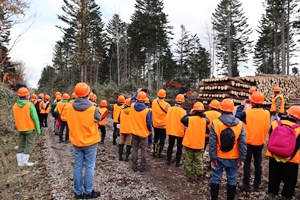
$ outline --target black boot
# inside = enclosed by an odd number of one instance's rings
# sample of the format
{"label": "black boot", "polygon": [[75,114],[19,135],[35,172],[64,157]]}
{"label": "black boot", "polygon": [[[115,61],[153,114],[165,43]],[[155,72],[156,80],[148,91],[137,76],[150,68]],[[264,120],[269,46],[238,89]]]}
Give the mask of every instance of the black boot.
{"label": "black boot", "polygon": [[219,184],[211,183],[210,184],[210,188],[211,196],[211,200],[218,200],[219,186]]}
{"label": "black boot", "polygon": [[119,144],[119,161],[122,161],[123,159],[122,155],[123,153],[124,144]]}
{"label": "black boot", "polygon": [[102,137],[101,140],[100,144],[104,144],[105,138],[106,137]]}
{"label": "black boot", "polygon": [[125,161],[129,161],[129,155],[131,154],[131,150],[132,146],[127,145],[126,148],[126,156]]}
{"label": "black boot", "polygon": [[227,200],[234,200],[235,195],[236,191],[236,185],[229,185],[228,183],[227,188]]}
{"label": "black boot", "polygon": [[116,139],[113,139],[113,144],[114,146],[117,145]]}
{"label": "black boot", "polygon": [[159,145],[158,146],[158,152],[157,157],[160,158],[164,157],[166,155],[162,153],[164,147]]}
{"label": "black boot", "polygon": [[157,143],[153,143],[153,157],[157,157],[157,150],[158,144]]}
{"label": "black boot", "polygon": [[182,165],[181,160],[181,155],[176,155],[176,167],[178,167]]}

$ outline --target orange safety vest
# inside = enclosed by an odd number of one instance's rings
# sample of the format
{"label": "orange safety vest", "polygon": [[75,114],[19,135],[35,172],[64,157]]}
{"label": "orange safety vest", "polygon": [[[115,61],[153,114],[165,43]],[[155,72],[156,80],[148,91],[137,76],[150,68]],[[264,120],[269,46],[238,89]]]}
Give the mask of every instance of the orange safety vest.
{"label": "orange safety vest", "polygon": [[116,104],[114,104],[113,111],[113,121],[114,123],[118,123],[118,118],[121,111],[124,107],[124,104],[120,105]]}
{"label": "orange safety vest", "polygon": [[264,144],[266,140],[270,126],[270,112],[261,108],[253,108],[245,111],[246,115],[246,123],[244,124],[246,135],[246,143],[252,145],[259,146]]}
{"label": "orange safety vest", "polygon": [[277,98],[281,98],[281,103],[279,111],[279,113],[283,114],[285,110],[284,109],[284,104],[285,104],[283,95],[281,94],[276,95],[274,98],[273,98],[270,110],[270,112],[276,112],[277,108],[276,110],[277,105],[276,107],[276,102]]}
{"label": "orange safety vest", "polygon": [[[108,109],[105,107],[102,108],[98,107],[99,113],[100,111],[101,116],[103,116],[103,115]],[[105,118],[101,120],[98,124],[102,126],[105,126],[106,125],[106,121],[107,117],[105,117]]]}
{"label": "orange safety vest", "polygon": [[68,102],[72,105],[74,103],[74,99],[72,99]]}
{"label": "orange safety vest", "polygon": [[239,135],[240,135],[242,130],[243,124],[241,121],[235,126],[230,127],[233,131],[235,134],[235,141],[233,149],[228,152],[225,152],[221,151],[221,147],[220,136],[221,132],[228,127],[224,124],[218,119],[217,119],[213,121],[214,127],[214,131],[216,134],[218,139],[217,144],[217,157],[224,159],[238,159],[239,157],[239,148],[238,141]]}
{"label": "orange safety vest", "polygon": [[14,117],[16,125],[17,128],[19,132],[29,131],[31,130],[35,130],[35,125],[33,120],[30,115],[30,108],[31,102],[27,102],[23,107],[19,107],[17,103],[15,103],[13,107]]}
{"label": "orange safety vest", "polygon": [[168,112],[166,118],[166,134],[175,136],[179,137],[183,137],[184,135],[184,126],[181,122],[180,119],[186,115],[186,111],[181,107],[177,106],[172,106],[172,107],[168,109]]}
{"label": "orange safety vest", "polygon": [[188,121],[188,126],[186,130],[185,134],[183,138],[183,143],[182,141],[183,146],[194,149],[203,149],[205,145],[205,141],[206,125],[207,121],[203,118],[198,116],[189,116]]}
{"label": "orange safety vest", "polygon": [[130,123],[130,114],[131,113],[127,114],[122,110],[120,114],[120,133],[125,134],[131,134]]}
{"label": "orange safety vest", "polygon": [[46,103],[46,111],[43,107],[43,105],[44,101],[42,101],[39,103],[40,113],[43,114],[49,113],[50,109],[50,105],[48,100]]}
{"label": "orange safety vest", "polygon": [[[213,120],[218,119],[221,115],[221,113],[215,110],[209,110],[205,112],[204,113],[209,120],[211,122],[208,124],[208,128],[209,130],[212,123]],[[205,134],[205,137],[208,138],[209,136],[209,134]]]}
{"label": "orange safety vest", "polygon": [[147,115],[149,111],[149,108],[147,108],[142,111],[137,112],[134,108],[135,103],[132,103],[131,105],[129,117],[130,117],[130,127],[132,134],[142,137],[148,137],[149,133],[149,131],[147,127],[146,120]]}
{"label": "orange safety vest", "polygon": [[[286,162],[296,163],[299,164],[300,162],[300,150],[298,150],[294,157],[291,159]],[[288,120],[281,120],[282,122],[282,124],[287,124],[285,125],[293,126],[295,123]],[[272,129],[274,130],[278,125],[277,121],[273,121],[272,124]],[[300,133],[300,127],[299,127],[295,129],[296,135],[296,137],[297,139]],[[266,156],[270,157],[274,157],[273,156],[267,149]]]}
{"label": "orange safety vest", "polygon": [[98,125],[94,120],[95,111],[96,107],[94,106],[90,106],[87,110],[81,111],[76,111],[69,103],[67,106],[68,113],[67,111],[67,121],[69,129],[69,138],[72,144],[79,147],[90,146],[99,142],[100,142],[100,134],[98,129]]}
{"label": "orange safety vest", "polygon": [[34,99],[29,100],[35,105],[37,102],[37,101],[38,100]]}
{"label": "orange safety vest", "polygon": [[[61,121],[67,121],[67,109],[68,105],[71,105],[67,103],[65,102],[61,102],[61,101],[57,103],[57,110],[60,117]],[[71,107],[73,106],[69,106]]]}
{"label": "orange safety vest", "polygon": [[163,100],[157,99],[155,99],[152,103],[152,117],[153,127],[160,128],[165,128],[166,124],[165,119],[168,109],[171,106],[168,103]]}

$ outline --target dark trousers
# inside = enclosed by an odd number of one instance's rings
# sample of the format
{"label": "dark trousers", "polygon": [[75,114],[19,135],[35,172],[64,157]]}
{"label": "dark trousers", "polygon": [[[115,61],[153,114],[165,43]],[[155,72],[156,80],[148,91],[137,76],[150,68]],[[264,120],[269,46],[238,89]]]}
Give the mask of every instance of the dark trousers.
{"label": "dark trousers", "polygon": [[66,128],[65,141],[68,141],[69,139],[69,132],[68,125],[66,121],[61,121],[60,131],[59,136],[61,142],[63,139],[63,133],[65,128]]}
{"label": "dark trousers", "polygon": [[145,166],[146,164],[146,156],[147,150],[148,138],[146,137],[142,137],[132,134],[132,162],[133,166],[137,166],[138,158],[138,149],[140,148],[141,153],[140,166]]}
{"label": "dark trousers", "polygon": [[101,139],[106,137],[106,127],[104,126],[99,126],[99,130],[101,131]]}
{"label": "dark trousers", "polygon": [[291,199],[294,194],[298,176],[298,166],[300,166],[296,163],[286,162],[287,163],[278,162],[273,158],[269,157],[269,177],[268,188],[268,192],[276,195],[278,194],[279,188],[279,187],[282,180],[284,184],[283,187],[281,194],[284,197],[290,198]]}
{"label": "dark trousers", "polygon": [[183,147],[182,143],[183,137],[180,137],[169,135],[169,145],[167,151],[167,156],[169,160],[171,159],[172,155],[173,148],[175,143],[175,140],[177,140],[177,147],[176,158],[177,158],[181,157],[182,153],[182,147]]}
{"label": "dark trousers", "polygon": [[40,114],[41,118],[41,122],[39,123],[43,126],[40,127],[48,127],[47,123],[48,115],[47,113],[43,113],[45,114]]}
{"label": "dark trousers", "polygon": [[113,129],[114,127],[113,134],[113,138],[114,140],[118,138],[117,137],[119,136],[119,128],[118,130],[117,125],[118,123],[113,122]]}
{"label": "dark trousers", "polygon": [[154,126],[154,139],[153,143],[157,143],[155,144],[159,143],[159,146],[163,147],[165,143],[166,135],[166,129],[160,128],[155,128]]}
{"label": "dark trousers", "polygon": [[247,154],[246,159],[244,164],[244,168],[243,183],[249,185],[250,179],[250,172],[252,156],[253,154],[254,160],[254,166],[255,170],[254,175],[254,185],[259,185],[261,184],[262,168],[262,150],[264,145],[258,146],[247,144]]}

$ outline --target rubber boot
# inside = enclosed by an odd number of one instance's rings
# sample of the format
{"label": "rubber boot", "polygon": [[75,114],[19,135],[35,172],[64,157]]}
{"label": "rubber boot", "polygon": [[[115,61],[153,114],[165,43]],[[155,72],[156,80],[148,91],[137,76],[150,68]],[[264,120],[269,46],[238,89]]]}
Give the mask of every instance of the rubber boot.
{"label": "rubber boot", "polygon": [[235,195],[236,191],[236,185],[229,185],[228,183],[227,188],[227,200],[234,200]]}
{"label": "rubber boot", "polygon": [[23,157],[23,153],[17,153],[16,156],[17,156],[17,160],[18,166],[24,166],[23,159],[24,161]]}
{"label": "rubber boot", "polygon": [[157,157],[157,150],[158,144],[157,143],[153,143],[153,157]]}
{"label": "rubber boot", "polygon": [[104,136],[102,139],[101,137],[101,141],[100,144],[104,144],[105,138]]}
{"label": "rubber boot", "polygon": [[129,161],[129,155],[131,154],[131,150],[132,146],[127,145],[126,148],[126,156],[125,161]]}
{"label": "rubber boot", "polygon": [[23,154],[23,162],[24,166],[32,166],[35,164],[33,163],[28,162],[30,155],[28,154]]}
{"label": "rubber boot", "polygon": [[219,186],[219,184],[211,183],[210,184],[210,188],[211,196],[211,200],[218,200]]}
{"label": "rubber boot", "polygon": [[113,142],[114,147],[116,145],[117,145],[116,139],[114,137]]}
{"label": "rubber boot", "polygon": [[123,153],[124,144],[119,144],[119,161],[122,161],[123,159],[122,155]]}
{"label": "rubber boot", "polygon": [[176,155],[176,167],[178,167],[182,165],[181,159],[181,155]]}
{"label": "rubber boot", "polygon": [[166,155],[162,153],[164,146],[162,146],[158,145],[158,150],[157,157],[160,158],[164,157]]}
{"label": "rubber boot", "polygon": [[271,193],[269,193],[268,196],[268,200],[276,200],[276,195]]}

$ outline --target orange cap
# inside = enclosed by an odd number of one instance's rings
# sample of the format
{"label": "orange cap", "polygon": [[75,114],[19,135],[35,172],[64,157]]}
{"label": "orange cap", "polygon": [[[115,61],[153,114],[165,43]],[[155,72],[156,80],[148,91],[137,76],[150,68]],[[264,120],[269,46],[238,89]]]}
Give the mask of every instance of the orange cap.
{"label": "orange cap", "polygon": [[123,103],[124,103],[125,99],[126,98],[122,95],[120,95],[119,94],[118,99],[117,101]]}
{"label": "orange cap", "polygon": [[130,104],[131,98],[127,98],[124,103],[125,105],[130,106]]}
{"label": "orange cap", "polygon": [[273,89],[274,92],[280,92],[281,90],[281,88],[277,86],[276,85]]}
{"label": "orange cap", "polygon": [[65,93],[62,95],[62,99],[64,100],[68,100],[70,98],[69,94]]}
{"label": "orange cap", "polygon": [[264,101],[264,94],[260,92],[255,92],[250,95],[250,100],[255,103],[258,104],[262,104]]}
{"label": "orange cap", "polygon": [[103,100],[100,102],[100,106],[106,107],[107,105],[107,101],[105,100]]}
{"label": "orange cap", "polygon": [[198,102],[194,103],[192,110],[193,111],[203,111],[204,110],[204,106],[201,102]]}
{"label": "orange cap", "polygon": [[72,100],[73,99],[77,98],[77,96],[74,91],[71,96]]}
{"label": "orange cap", "polygon": [[141,91],[139,92],[138,93],[138,94],[136,98],[138,101],[142,101],[145,102],[147,97],[147,94],[145,92]]}
{"label": "orange cap", "polygon": [[24,87],[22,87],[18,89],[17,94],[18,96],[23,97],[28,96],[30,93],[28,89]]}
{"label": "orange cap", "polygon": [[222,110],[226,112],[233,112],[234,110],[234,103],[232,99],[226,99],[222,100],[222,101],[220,105],[220,110]]}
{"label": "orange cap", "polygon": [[166,96],[166,91],[164,89],[160,89],[157,94],[157,96],[161,98],[165,98]]}
{"label": "orange cap", "polygon": [[298,106],[291,106],[286,112],[290,115],[298,119],[300,119],[300,107]]}
{"label": "orange cap", "polygon": [[209,105],[211,107],[217,109],[219,109],[220,106],[220,102],[216,100],[212,100]]}
{"label": "orange cap", "polygon": [[185,98],[183,94],[178,94],[175,99],[176,102],[179,103],[183,103],[185,100]]}
{"label": "orange cap", "polygon": [[74,91],[78,98],[79,97],[83,97],[87,96],[90,92],[90,88],[86,83],[82,82],[79,83],[75,86]]}
{"label": "orange cap", "polygon": [[256,91],[256,87],[251,87],[249,90],[250,95],[251,94],[255,92]]}

